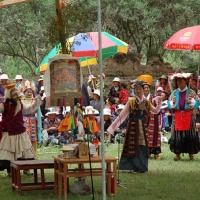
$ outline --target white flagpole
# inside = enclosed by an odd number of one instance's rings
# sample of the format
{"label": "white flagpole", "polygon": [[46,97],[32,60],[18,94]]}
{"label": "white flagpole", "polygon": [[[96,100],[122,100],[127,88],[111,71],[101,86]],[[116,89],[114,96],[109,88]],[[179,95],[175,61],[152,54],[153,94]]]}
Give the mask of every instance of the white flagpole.
{"label": "white flagpole", "polygon": [[103,86],[102,69],[102,42],[101,25],[101,0],[98,0],[98,24],[99,48],[99,63],[100,81],[100,112],[101,130],[101,147],[102,165],[102,194],[103,200],[106,200],[106,182],[105,165],[105,158],[104,141],[104,126],[103,109],[103,90]]}

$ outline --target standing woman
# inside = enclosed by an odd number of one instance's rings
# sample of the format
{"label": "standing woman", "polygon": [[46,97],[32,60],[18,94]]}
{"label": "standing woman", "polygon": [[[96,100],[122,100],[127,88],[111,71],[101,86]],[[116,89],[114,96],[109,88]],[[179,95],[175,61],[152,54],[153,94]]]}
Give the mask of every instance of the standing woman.
{"label": "standing woman", "polygon": [[157,96],[158,100],[158,104],[156,108],[152,106],[149,100],[148,100],[143,97],[144,91],[143,81],[135,81],[135,93],[136,97],[129,100],[122,111],[119,115],[107,130],[109,133],[113,133],[120,125],[126,118],[129,114],[129,121],[127,125],[122,153],[120,161],[119,166],[118,166],[120,170],[134,170],[132,171],[143,173],[148,171],[148,159],[149,155],[148,144],[147,138],[148,138],[147,122],[150,111],[157,113],[160,111],[161,102],[161,98]]}
{"label": "standing woman", "polygon": [[93,96],[93,100],[90,101],[90,106],[92,106],[92,107],[100,112],[100,91],[101,90],[97,89],[95,91],[94,89]]}
{"label": "standing woman", "polygon": [[[29,137],[35,152],[35,155],[37,152],[37,147],[38,135],[42,135],[40,134],[38,134],[38,127],[39,125],[42,126],[41,121],[41,111],[39,106],[37,109],[33,109],[29,114],[24,114],[23,117],[25,128],[26,126],[26,131]],[[23,92],[24,96],[21,100],[22,104],[26,107],[28,107],[34,104],[35,102],[34,94],[35,88],[34,84],[33,83],[29,81],[25,81],[25,85],[23,85]],[[35,115],[35,114],[37,113],[37,119]]]}
{"label": "standing woman", "polygon": [[0,170],[7,169],[8,175],[10,175],[10,161],[21,159],[34,159],[34,150],[32,146],[29,138],[26,132],[26,128],[24,127],[23,118],[23,114],[29,114],[32,110],[36,110],[40,105],[41,101],[41,97],[37,96],[35,99],[35,103],[30,106],[25,106],[21,103],[19,90],[15,88],[15,84],[12,84],[5,86],[6,90],[5,95],[5,102],[0,104],[0,111],[2,114],[2,120],[0,128]]}
{"label": "standing woman", "polygon": [[175,152],[175,156],[174,160],[177,161],[181,159],[181,153],[188,153],[189,155],[189,160],[194,160],[194,154],[198,153],[200,149],[199,142],[199,138],[197,133],[196,135],[195,126],[195,122],[193,110],[198,108],[198,101],[197,101],[195,92],[189,87],[189,81],[191,74],[189,73],[175,73],[172,78],[172,80],[174,83],[176,89],[173,91],[170,97],[170,101],[168,101],[168,105],[169,109],[173,109],[174,113],[174,117],[172,125],[172,130],[170,142],[170,149],[174,154]]}

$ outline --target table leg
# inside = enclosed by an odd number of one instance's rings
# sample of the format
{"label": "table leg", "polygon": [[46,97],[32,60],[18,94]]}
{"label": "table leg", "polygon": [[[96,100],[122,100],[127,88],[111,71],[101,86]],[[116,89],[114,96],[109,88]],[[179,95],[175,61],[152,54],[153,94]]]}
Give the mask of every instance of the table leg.
{"label": "table leg", "polygon": [[34,169],[34,183],[38,183],[38,178],[37,169]]}
{"label": "table leg", "polygon": [[41,183],[43,188],[45,188],[45,179],[44,172],[44,168],[42,168],[41,170],[40,168],[41,174]]}
{"label": "table leg", "polygon": [[55,194],[58,194],[58,164],[56,160],[54,160],[54,188]]}
{"label": "table leg", "polygon": [[113,167],[114,181],[114,194],[116,197],[117,193],[117,161],[113,161]]}
{"label": "table leg", "polygon": [[17,167],[16,172],[17,170],[17,183],[18,191],[19,195],[22,195],[22,191],[21,180],[20,168]]}
{"label": "table leg", "polygon": [[108,196],[111,196],[111,190],[112,184],[111,186],[112,182],[111,184],[112,176],[110,173],[111,171],[111,164],[112,163],[108,162],[105,164],[107,165],[106,169],[107,179],[107,192]]}
{"label": "table leg", "polygon": [[63,167],[64,175],[63,173],[64,183],[63,181],[64,187],[63,186],[64,190],[64,199],[67,200],[67,193],[68,189],[67,185],[68,187],[67,183],[68,185],[67,181],[68,183],[67,178],[67,164],[63,164],[64,169]]}
{"label": "table leg", "polygon": [[63,198],[62,197],[62,179],[63,181],[62,175],[63,171],[62,168],[62,164],[60,163],[58,163],[58,189],[59,199]]}

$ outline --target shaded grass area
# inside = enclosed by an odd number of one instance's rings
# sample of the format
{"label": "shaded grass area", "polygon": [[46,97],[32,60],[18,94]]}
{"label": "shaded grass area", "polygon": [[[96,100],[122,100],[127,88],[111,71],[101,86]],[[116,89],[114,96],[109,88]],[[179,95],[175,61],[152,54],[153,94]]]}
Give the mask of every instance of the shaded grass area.
{"label": "shaded grass area", "polygon": [[[185,154],[180,162],[175,162],[173,159],[174,155],[171,153],[167,144],[163,144],[162,149],[161,160],[149,159],[149,172],[144,174],[138,174],[127,172],[119,172],[120,183],[128,189],[118,186],[117,195],[116,197],[112,196],[106,199],[127,200],[135,199],[140,200],[155,200],[159,199],[164,200],[198,200],[200,195],[199,185],[200,173],[200,154],[195,155],[195,161],[189,161],[189,156]],[[27,191],[23,192],[23,196],[19,196],[17,191],[12,191],[11,186],[11,179],[6,177],[6,171],[0,173],[0,199],[3,200],[44,200],[51,200],[58,199],[53,190],[47,190]],[[50,159],[54,155],[61,153],[58,147],[51,147],[45,151],[41,149],[38,156],[38,159]],[[95,200],[102,200],[102,182],[101,177],[93,177],[94,183]],[[118,145],[116,144],[105,146],[106,154],[117,157],[118,153]],[[69,192],[68,197],[69,200],[88,200],[92,199],[92,195],[80,196],[76,196]],[[53,180],[54,177],[53,170],[46,170],[46,180]],[[23,180],[28,181],[33,178],[22,174]],[[76,179],[70,178],[70,187],[72,187],[73,183]],[[86,180],[87,184],[90,185],[90,176]]]}

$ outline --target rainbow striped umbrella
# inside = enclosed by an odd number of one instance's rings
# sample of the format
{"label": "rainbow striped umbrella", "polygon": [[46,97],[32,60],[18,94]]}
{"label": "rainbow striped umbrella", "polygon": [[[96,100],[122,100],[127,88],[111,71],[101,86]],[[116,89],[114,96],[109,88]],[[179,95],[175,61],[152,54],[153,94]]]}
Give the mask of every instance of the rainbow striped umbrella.
{"label": "rainbow striped umbrella", "polygon": [[[98,38],[98,32],[90,32],[86,33],[80,33],[75,36],[68,39],[67,40],[67,46],[69,49],[70,54],[75,57],[80,57],[80,63],[81,67],[83,67],[97,64],[98,54],[99,49]],[[128,44],[117,38],[117,37],[113,36],[106,32],[102,32],[102,59],[105,59],[115,55],[115,54],[120,53],[127,53],[128,51]],[[61,52],[61,44],[59,44],[51,50],[43,60],[38,68],[40,72],[44,72],[48,64],[48,59],[53,57]]]}

